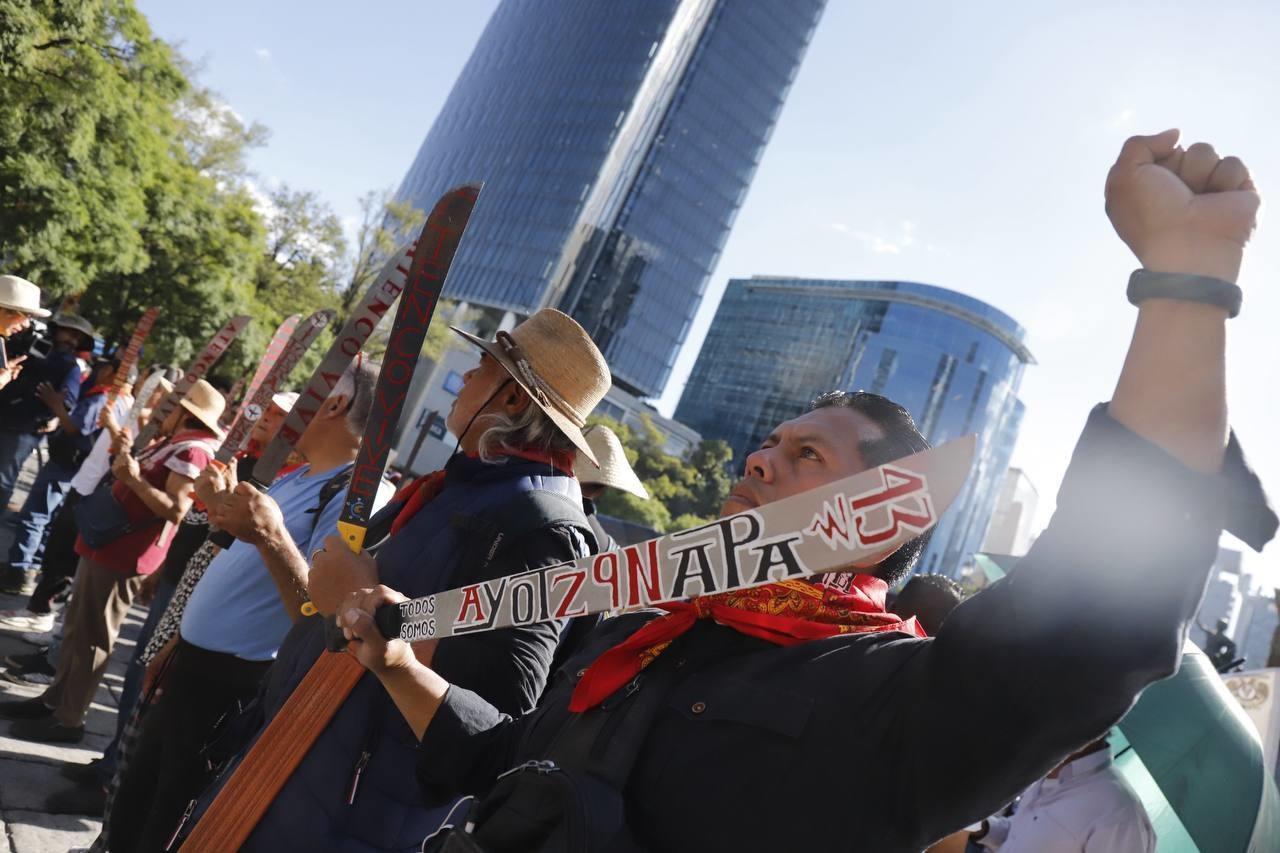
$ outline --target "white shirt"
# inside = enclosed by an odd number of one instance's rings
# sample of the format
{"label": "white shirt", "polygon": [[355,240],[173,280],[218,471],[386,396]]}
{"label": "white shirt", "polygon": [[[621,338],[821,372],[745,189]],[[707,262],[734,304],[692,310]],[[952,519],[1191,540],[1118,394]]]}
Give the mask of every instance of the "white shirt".
{"label": "white shirt", "polygon": [[1012,818],[994,817],[989,819],[989,833],[977,842],[988,849],[1009,853],[1152,853],[1155,849],[1155,834],[1141,801],[1114,768],[1109,748],[1075,759],[1062,768],[1057,778],[1045,778],[1031,785],[1024,794]]}
{"label": "white shirt", "polygon": [[[112,439],[109,430],[102,429],[93,446],[69,484],[81,497],[91,495],[110,469],[110,447]],[[114,413],[117,419],[127,415],[133,398],[123,393],[117,400]],[[125,424],[132,434],[136,435],[138,431],[138,422],[132,419]]]}

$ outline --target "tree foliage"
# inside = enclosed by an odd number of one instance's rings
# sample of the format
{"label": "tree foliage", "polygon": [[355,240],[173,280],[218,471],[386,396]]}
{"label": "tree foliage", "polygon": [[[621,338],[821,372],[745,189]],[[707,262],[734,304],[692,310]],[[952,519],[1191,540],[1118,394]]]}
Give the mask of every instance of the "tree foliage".
{"label": "tree foliage", "polygon": [[[255,319],[215,371],[229,380],[252,371],[276,326],[288,315],[333,306],[343,318],[397,246],[420,224],[423,215],[385,193],[370,193],[361,200],[364,219],[349,253],[340,219],[313,192],[280,186],[265,192],[255,186],[246,168],[247,152],[267,139],[263,126],[247,123],[210,91],[196,84],[194,69],[175,49],[155,37],[132,0],[0,0],[0,271],[30,278],[42,288],[46,305],[74,293],[82,294],[80,309],[110,340],[121,341],[145,308],[158,305],[162,315],[147,345],[146,360],[184,365],[233,313],[248,313]],[[317,340],[298,372],[312,368],[332,337]]]}
{"label": "tree foliage", "polygon": [[425,220],[426,214],[408,202],[396,200],[390,189],[366,193],[360,198],[361,220],[356,230],[355,239],[340,296],[340,308],[343,314],[349,313],[361,296],[374,281],[384,265],[402,246],[413,239]]}
{"label": "tree foliage", "polygon": [[716,517],[733,483],[726,470],[733,453],[725,441],[704,440],[694,447],[687,458],[682,459],[665,452],[661,432],[645,417],[643,429],[637,430],[606,417],[597,415],[588,420],[609,427],[621,440],[630,464],[649,492],[652,499],[647,501],[614,489],[608,489],[597,503],[601,513],[643,524],[661,532],[688,528]]}
{"label": "tree foliage", "polygon": [[6,268],[39,282],[54,297],[82,289],[104,276],[135,273],[148,266],[148,251],[141,225],[149,220],[149,204],[178,149],[173,143],[178,127],[173,108],[190,88],[168,45],[152,37],[146,21],[128,0],[0,0],[0,245],[0,258]]}

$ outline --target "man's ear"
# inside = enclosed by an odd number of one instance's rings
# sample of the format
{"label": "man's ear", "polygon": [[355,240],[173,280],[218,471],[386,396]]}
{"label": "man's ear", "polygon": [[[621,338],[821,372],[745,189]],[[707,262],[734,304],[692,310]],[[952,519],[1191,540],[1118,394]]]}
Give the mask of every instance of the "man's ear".
{"label": "man's ear", "polygon": [[350,400],[346,394],[331,395],[326,400],[321,410],[317,413],[317,417],[331,418],[345,416],[350,404]]}
{"label": "man's ear", "polygon": [[504,411],[508,416],[513,417],[520,415],[532,404],[531,398],[527,392],[513,382],[504,390],[502,398],[502,406]]}

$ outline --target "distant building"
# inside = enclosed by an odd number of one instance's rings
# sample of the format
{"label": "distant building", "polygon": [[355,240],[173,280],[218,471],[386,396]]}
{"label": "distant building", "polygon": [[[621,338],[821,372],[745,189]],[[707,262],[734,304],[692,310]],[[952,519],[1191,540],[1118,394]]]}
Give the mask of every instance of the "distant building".
{"label": "distant building", "polygon": [[944,288],[907,282],[804,279],[760,276],[730,281],[674,415],[708,439],[724,439],[733,448],[737,467],[777,423],[801,414],[815,394],[834,389],[865,390],[890,397],[910,410],[924,435],[935,445],[974,432],[979,438],[973,471],[956,501],[941,519],[918,570],[956,575],[981,546],[1016,439],[1024,408],[1017,395],[1024,367],[1034,361],[1024,342],[1025,332],[1011,317],[976,299]]}
{"label": "distant building", "polygon": [[1026,554],[1035,538],[1035,515],[1038,503],[1038,493],[1029,479],[1021,469],[1012,467],[1007,470],[1003,479],[990,524],[982,548],[985,552],[1021,556]]}
{"label": "distant building", "polygon": [[1269,663],[1273,640],[1280,618],[1276,603],[1276,589],[1259,584],[1251,587],[1243,601],[1235,635],[1240,657],[1245,658],[1245,669],[1257,669],[1280,663]]}
{"label": "distant building", "polygon": [[1227,619],[1227,633],[1235,638],[1245,594],[1248,592],[1248,578],[1241,575],[1242,554],[1234,549],[1220,548],[1208,580],[1200,608],[1197,612],[1197,623],[1204,630],[1192,630],[1192,639],[1202,646],[1206,638],[1206,632],[1215,631],[1220,620]]}
{"label": "distant building", "polygon": [[[407,400],[395,449],[395,465],[416,475],[440,469],[453,452],[458,440],[447,428],[444,421],[462,384],[464,374],[479,362],[479,350],[469,345],[456,345],[445,351],[438,364],[424,360],[416,373]],[[646,418],[662,437],[663,449],[673,456],[685,458],[702,439],[698,433],[675,420],[662,416],[651,406],[617,387],[612,387],[595,411],[640,431]]]}
{"label": "distant building", "polygon": [[493,14],[398,189],[398,196],[426,209],[447,189],[466,180],[484,181],[484,190],[453,265],[446,296],[488,309],[525,316],[542,307],[557,307],[578,319],[603,349],[619,386],[640,397],[661,395],[825,5],[826,0],[503,0]]}
{"label": "distant building", "polygon": [[679,458],[685,458],[702,439],[698,432],[677,421],[663,416],[651,405],[619,388],[613,386],[594,412],[609,417],[638,431],[642,429],[646,419],[654,426],[663,437],[663,448],[666,453]]}

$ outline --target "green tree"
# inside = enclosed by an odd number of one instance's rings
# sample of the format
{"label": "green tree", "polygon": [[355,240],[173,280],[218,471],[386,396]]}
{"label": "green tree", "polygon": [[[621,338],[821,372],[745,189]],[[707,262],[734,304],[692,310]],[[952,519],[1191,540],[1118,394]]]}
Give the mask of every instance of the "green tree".
{"label": "green tree", "polygon": [[[242,335],[217,368],[217,374],[232,379],[252,372],[278,325],[290,314],[299,313],[305,317],[321,308],[336,308],[346,243],[340,221],[328,205],[313,192],[299,191],[283,184],[267,193],[245,188],[255,196],[255,207],[263,223],[264,236],[252,254],[256,259],[245,279],[250,282],[248,311],[255,318],[252,327]],[[292,375],[305,381],[329,347],[333,337],[332,326],[316,339]]]}
{"label": "green tree", "polygon": [[409,202],[396,200],[390,190],[368,192],[360,198],[361,220],[356,230],[355,244],[347,261],[345,279],[341,288],[339,308],[344,315],[349,313],[375,279],[388,259],[397,253],[399,249],[414,238],[425,220],[425,214]]}
{"label": "green tree", "polygon": [[647,417],[639,431],[604,416],[592,416],[589,421],[607,426],[619,437],[631,466],[650,493],[650,500],[644,501],[632,495],[611,489],[606,491],[597,504],[602,513],[643,524],[661,532],[683,529],[708,521],[716,516],[732,484],[726,466],[733,453],[723,441],[703,441],[693,448],[685,460],[665,452],[661,433]]}
{"label": "green tree", "polygon": [[0,0],[0,219],[0,261],[6,269],[36,280],[54,298],[82,289],[103,275],[135,273],[147,265],[147,251],[140,225],[148,220],[149,191],[169,167],[176,121],[172,108],[190,87],[167,44],[153,37],[144,17],[126,0]]}

